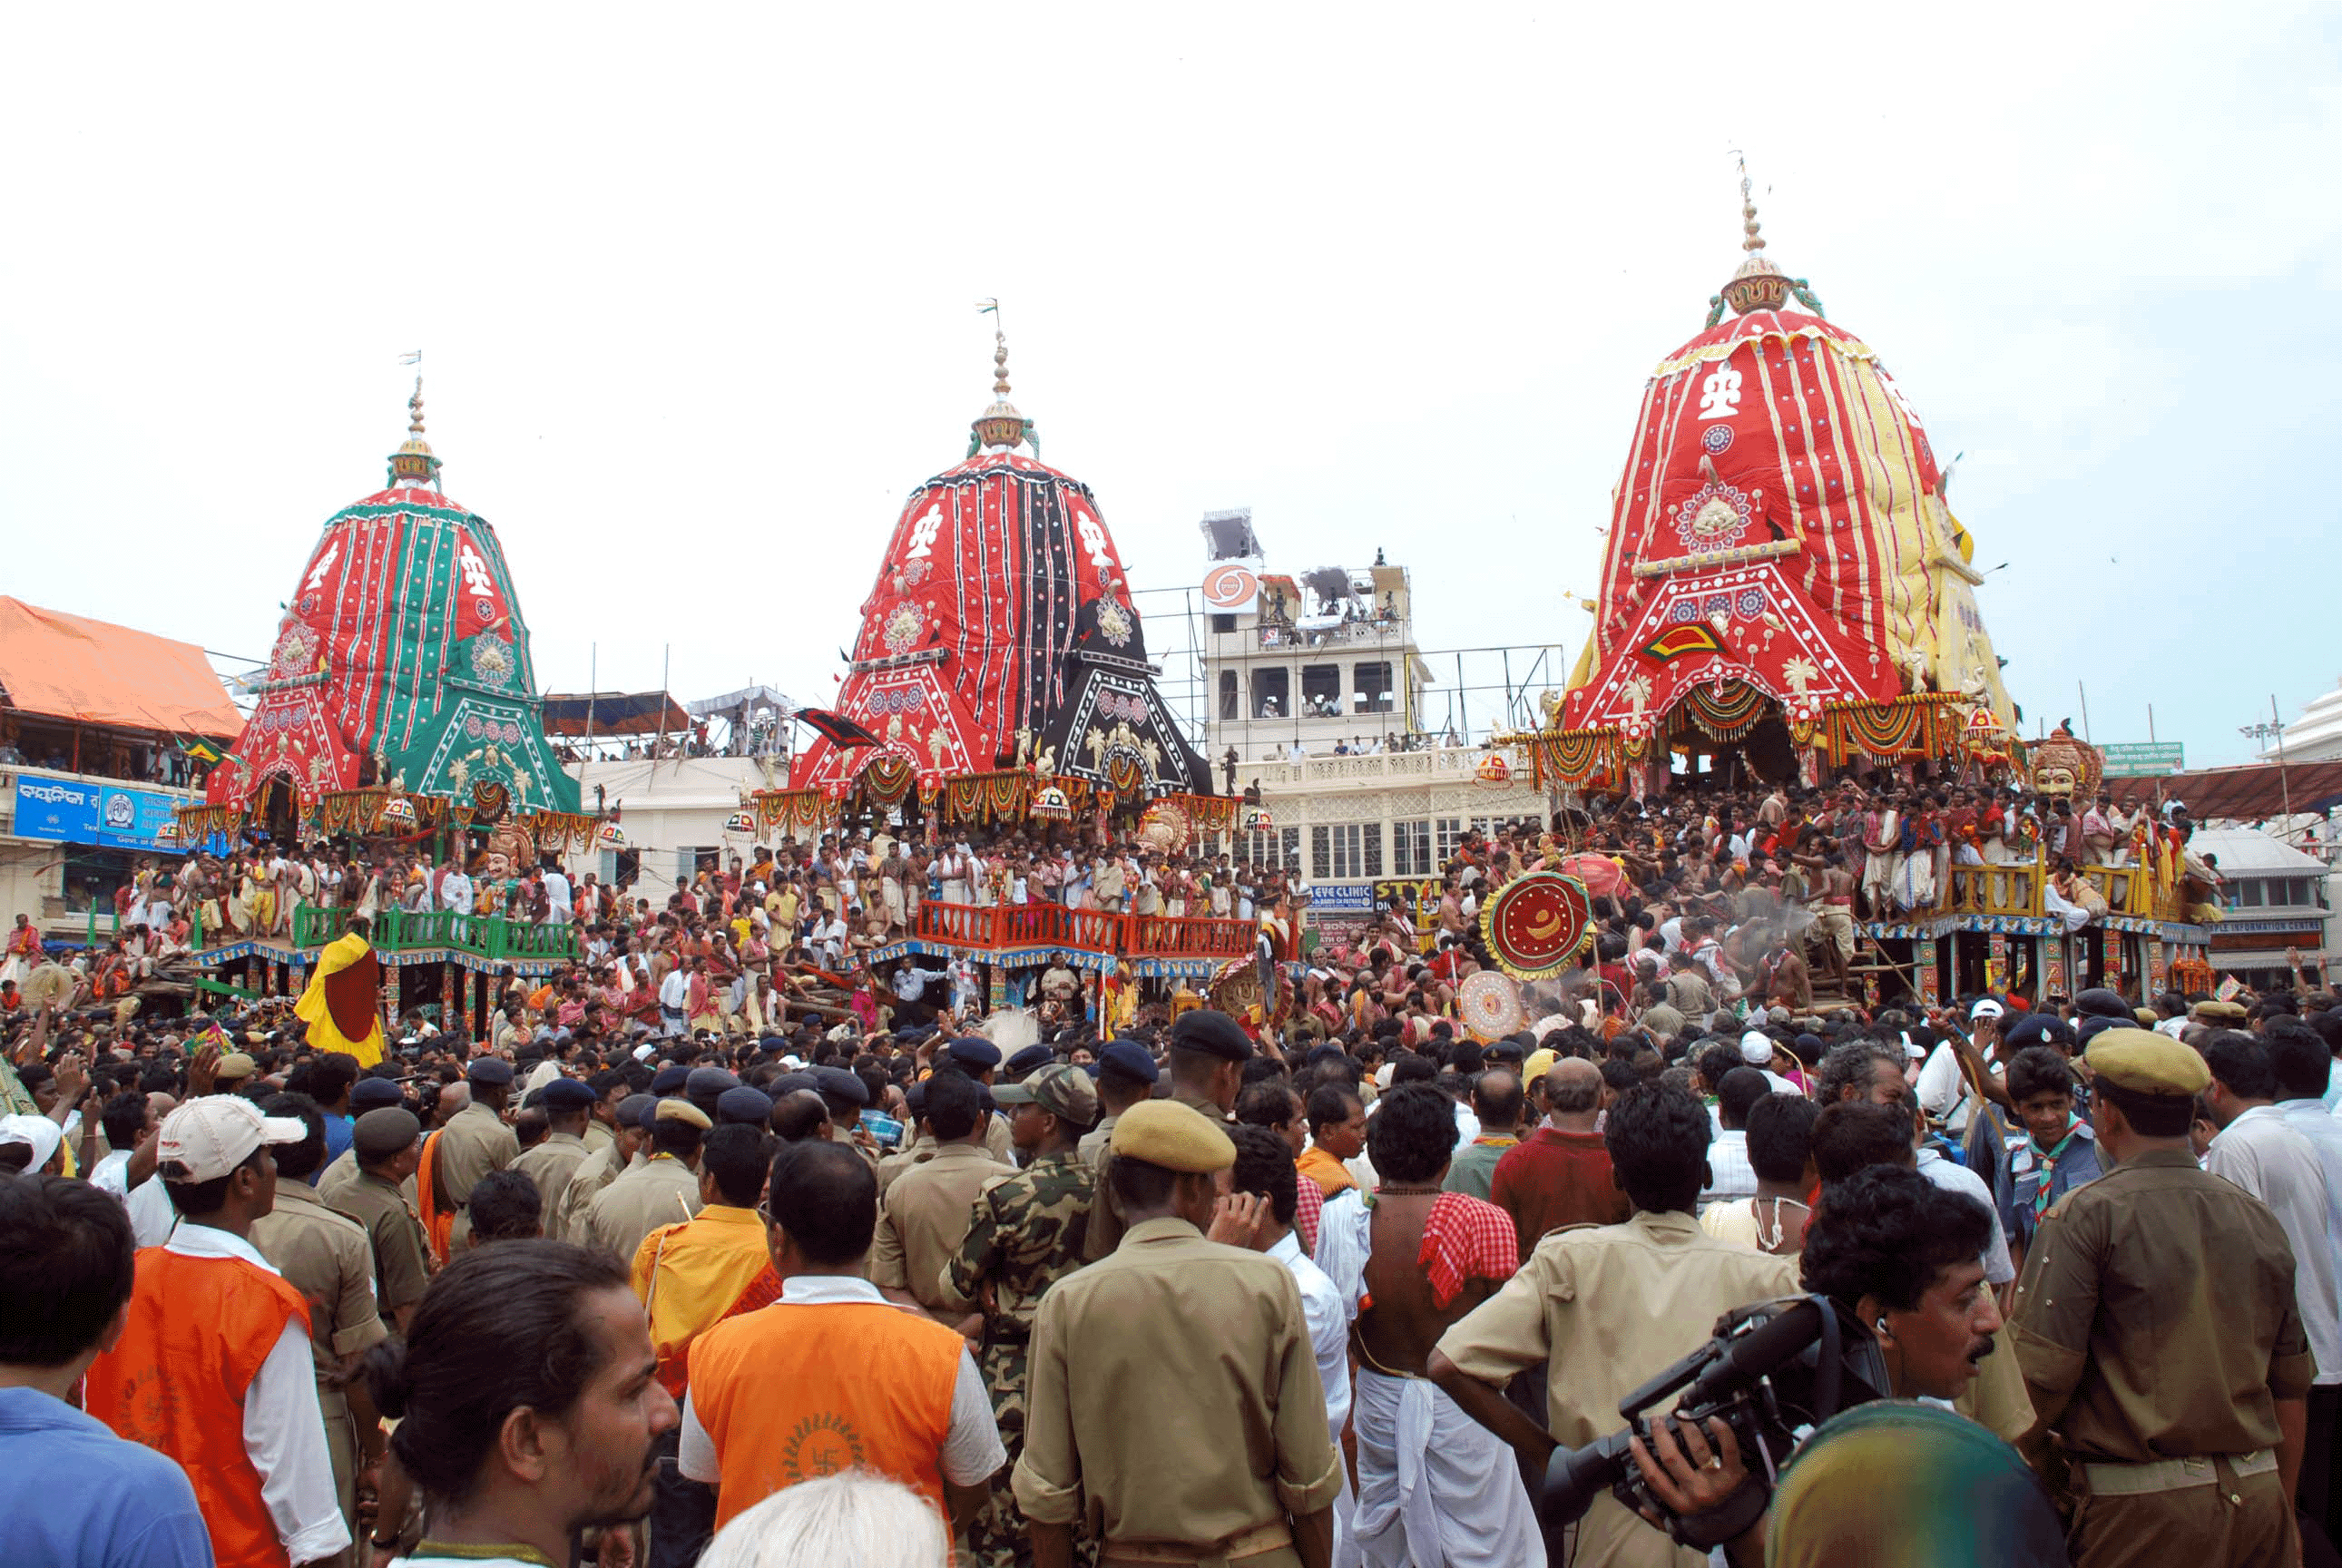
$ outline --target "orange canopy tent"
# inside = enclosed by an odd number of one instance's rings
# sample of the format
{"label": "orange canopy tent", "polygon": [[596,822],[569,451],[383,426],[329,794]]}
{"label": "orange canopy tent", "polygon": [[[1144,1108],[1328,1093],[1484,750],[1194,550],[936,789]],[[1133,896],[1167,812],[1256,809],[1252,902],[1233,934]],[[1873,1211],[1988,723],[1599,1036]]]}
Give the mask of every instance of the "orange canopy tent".
{"label": "orange canopy tent", "polygon": [[49,717],[230,740],[241,731],[243,720],[199,647],[108,623],[36,607],[0,595],[0,705]]}

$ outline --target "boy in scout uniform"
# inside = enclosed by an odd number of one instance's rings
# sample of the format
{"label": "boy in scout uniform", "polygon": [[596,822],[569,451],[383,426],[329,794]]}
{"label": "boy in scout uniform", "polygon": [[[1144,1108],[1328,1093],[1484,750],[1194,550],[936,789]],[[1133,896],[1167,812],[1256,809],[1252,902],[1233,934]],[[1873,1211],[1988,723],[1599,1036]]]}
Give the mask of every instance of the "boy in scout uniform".
{"label": "boy in scout uniform", "polygon": [[1114,1255],[1060,1279],[1041,1299],[1030,1343],[1025,1451],[1013,1468],[1013,1493],[1031,1524],[1035,1568],[1066,1568],[1072,1560],[1072,1524],[1086,1506],[1104,1568],[1176,1563],[1226,1568],[1326,1568],[1333,1550],[1332,1504],[1341,1490],[1341,1458],[1328,1437],[1322,1389],[1295,1278],[1275,1257],[1205,1238],[1218,1206],[1250,1207],[1251,1200],[1217,1198],[1217,1176],[1234,1165],[1235,1145],[1219,1125],[1183,1105],[1150,1101],[1124,1112],[1114,1134],[1111,1175],[1129,1227]]}
{"label": "boy in scout uniform", "polygon": [[2295,1563],[2298,1547],[2292,1503],[2303,1448],[2312,1359],[2295,1303],[2293,1255],[2273,1214],[2258,1199],[2199,1168],[2187,1137],[2194,1106],[2210,1074],[2196,1051],[2153,1032],[2117,1027],[2099,1033],[2083,1056],[2095,1076],[2097,1144],[2115,1168],[2059,1201],[2042,1219],[2017,1289],[2011,1337],[2037,1414],[2070,1458],[2079,1500],[2069,1536],[2076,1568],[2177,1563],[2210,1568]]}
{"label": "boy in scout uniform", "polygon": [[[318,1398],[339,1507],[353,1541],[357,1538],[355,1486],[362,1445],[359,1425],[345,1392],[348,1372],[365,1351],[388,1336],[377,1313],[374,1286],[374,1260],[365,1230],[355,1221],[328,1208],[307,1182],[325,1164],[325,1144],[323,1116],[313,1100],[305,1095],[278,1094],[263,1105],[265,1114],[299,1118],[308,1131],[300,1144],[279,1145],[275,1153],[278,1175],[275,1207],[252,1223],[249,1241],[306,1300]],[[337,1566],[353,1562],[353,1552],[346,1548],[323,1561]],[[366,1445],[379,1443],[378,1433],[368,1433]]]}

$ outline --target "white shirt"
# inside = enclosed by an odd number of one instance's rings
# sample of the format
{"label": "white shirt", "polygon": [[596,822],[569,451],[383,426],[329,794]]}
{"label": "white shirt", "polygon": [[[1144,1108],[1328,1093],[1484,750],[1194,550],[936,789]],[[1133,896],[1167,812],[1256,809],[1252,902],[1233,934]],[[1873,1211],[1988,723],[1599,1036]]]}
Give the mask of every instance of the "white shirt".
{"label": "white shirt", "polygon": [[[969,1350],[961,1348],[948,1430],[938,1458],[944,1479],[957,1486],[971,1487],[993,1475],[1007,1459],[987,1394]],[[892,1307],[875,1284],[861,1277],[799,1274],[784,1280],[782,1299],[785,1305],[865,1303]],[[697,1416],[688,1392],[682,1415],[677,1463],[682,1475],[712,1485],[721,1482],[721,1469],[716,1446]]]}
{"label": "white shirt", "polygon": [[114,1151],[101,1160],[89,1174],[90,1183],[112,1194],[124,1203],[133,1227],[135,1244],[141,1248],[162,1244],[169,1236],[177,1217],[160,1178],[153,1175],[135,1189],[126,1189],[126,1168],[132,1155],[130,1151]]}
{"label": "white shirt", "polygon": [[1980,1177],[1963,1164],[1949,1162],[1931,1149],[1918,1152],[1917,1172],[1940,1187],[1967,1195],[1980,1203],[1990,1219],[1990,1241],[1982,1261],[1987,1283],[1997,1285],[2014,1280],[2015,1273],[2006,1236],[1991,1191]]}
{"label": "white shirt", "polygon": [[555,922],[565,921],[573,904],[573,897],[571,885],[565,873],[555,870],[545,872],[543,881],[547,894],[549,910]]}
{"label": "white shirt", "polygon": [[2267,1204],[2284,1231],[2294,1253],[2297,1306],[2319,1371],[2314,1382],[2320,1385],[2342,1384],[2342,1303],[2337,1303],[2337,1251],[2334,1203],[2317,1147],[2273,1104],[2247,1108],[2213,1140],[2204,1161],[2205,1170],[2229,1180]]}
{"label": "white shirt", "polygon": [[1330,1434],[1336,1444],[1349,1415],[1352,1396],[1348,1367],[1348,1319],[1342,1293],[1330,1277],[1303,1252],[1297,1233],[1288,1229],[1286,1235],[1267,1249],[1267,1255],[1282,1263],[1293,1274],[1300,1291],[1305,1318],[1324,1390]]}
{"label": "white shirt", "polygon": [[441,908],[448,911],[469,912],[475,897],[472,880],[462,870],[451,868],[441,883],[440,893]]}
{"label": "white shirt", "polygon": [[[296,1564],[330,1557],[353,1543],[342,1516],[318,1398],[309,1332],[300,1320],[290,1317],[244,1395],[243,1435],[245,1452],[261,1478],[264,1498],[288,1558]],[[250,1243],[225,1230],[183,1222],[165,1244],[169,1252],[186,1257],[237,1259],[282,1277]]]}
{"label": "white shirt", "polygon": [[1746,1154],[1746,1130],[1719,1128],[1707,1151],[1706,1162],[1710,1169],[1711,1180],[1699,1195],[1698,1206],[1703,1209],[1715,1203],[1755,1197],[1757,1182]]}
{"label": "white shirt", "polygon": [[661,984],[659,994],[660,1005],[666,1010],[679,1012],[686,1005],[688,998],[688,972],[679,967],[669,971]]}

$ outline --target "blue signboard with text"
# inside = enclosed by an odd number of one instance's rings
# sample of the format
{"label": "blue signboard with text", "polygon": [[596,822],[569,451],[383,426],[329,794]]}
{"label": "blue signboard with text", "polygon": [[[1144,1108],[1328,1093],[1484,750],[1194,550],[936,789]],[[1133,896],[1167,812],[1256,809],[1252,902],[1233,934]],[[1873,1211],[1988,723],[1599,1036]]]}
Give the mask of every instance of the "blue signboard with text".
{"label": "blue signboard with text", "polygon": [[[175,813],[184,798],[112,784],[20,774],[16,780],[15,832],[18,837],[141,851],[178,853],[182,847],[175,842]],[[175,831],[172,837],[163,834],[167,825]]]}

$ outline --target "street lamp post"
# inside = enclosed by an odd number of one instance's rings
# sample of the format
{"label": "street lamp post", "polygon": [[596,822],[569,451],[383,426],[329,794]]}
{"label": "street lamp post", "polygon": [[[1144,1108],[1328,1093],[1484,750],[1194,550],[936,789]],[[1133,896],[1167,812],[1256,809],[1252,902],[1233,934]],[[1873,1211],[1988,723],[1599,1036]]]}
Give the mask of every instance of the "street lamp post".
{"label": "street lamp post", "polygon": [[2239,734],[2266,742],[2274,739],[2280,781],[2281,796],[2289,834],[2292,812],[2284,746],[2285,727],[2279,720],[2276,696],[2271,694],[2271,719],[2240,726]]}

